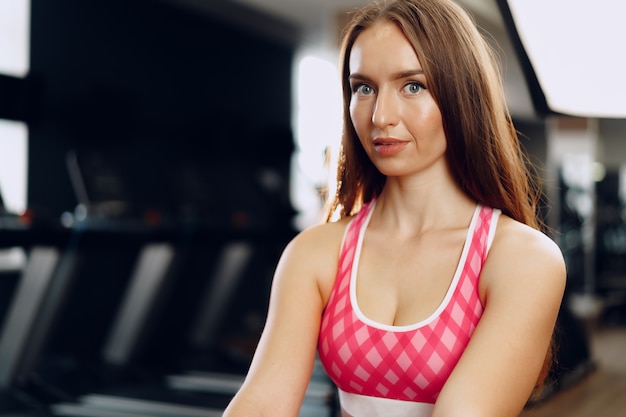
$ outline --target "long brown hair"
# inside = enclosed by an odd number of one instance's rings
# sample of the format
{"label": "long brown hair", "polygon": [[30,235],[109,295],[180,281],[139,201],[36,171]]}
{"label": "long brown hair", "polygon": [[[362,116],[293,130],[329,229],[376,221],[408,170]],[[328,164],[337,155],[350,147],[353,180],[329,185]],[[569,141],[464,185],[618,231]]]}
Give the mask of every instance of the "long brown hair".
{"label": "long brown hair", "polygon": [[[440,109],[447,141],[446,158],[454,179],[465,193],[478,203],[497,208],[510,217],[537,229],[542,226],[538,213],[538,205],[541,195],[538,183],[522,150],[505,101],[499,62],[495,53],[466,11],[451,0],[385,0],[367,4],[355,15],[345,31],[341,52],[340,66],[343,95],[344,121],[342,143],[339,158],[335,190],[330,190],[325,216],[328,222],[337,212],[341,218],[355,214],[363,204],[378,196],[384,187],[386,178],[371,162],[360,143],[350,117],[349,108],[352,94],[348,80],[350,53],[357,37],[375,23],[383,19],[397,25],[412,45],[422,65],[431,93]],[[543,384],[552,362],[552,347],[548,353],[537,386]]]}
{"label": "long brown hair", "polygon": [[495,53],[464,9],[450,0],[390,0],[370,3],[360,10],[346,28],[341,51],[341,76],[343,95],[344,121],[342,144],[340,151],[335,190],[329,190],[329,200],[325,212],[327,222],[337,210],[341,218],[358,212],[362,204],[374,198],[382,191],[386,178],[371,162],[358,140],[349,112],[351,93],[349,82],[349,60],[352,47],[358,35],[381,19],[397,24],[411,43],[423,67],[431,93],[440,108],[447,140],[446,157],[454,179],[470,197],[481,204],[498,208],[514,219],[536,228],[541,227],[537,214],[540,192],[538,184],[530,173],[505,101],[498,60]]}

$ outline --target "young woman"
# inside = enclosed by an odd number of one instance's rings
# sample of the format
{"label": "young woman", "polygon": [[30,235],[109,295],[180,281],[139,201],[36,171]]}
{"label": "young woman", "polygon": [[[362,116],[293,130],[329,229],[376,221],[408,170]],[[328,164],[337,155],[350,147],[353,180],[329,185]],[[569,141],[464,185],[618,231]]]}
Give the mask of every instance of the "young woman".
{"label": "young woman", "polygon": [[301,232],[286,248],[276,271],[266,326],[245,382],[225,412],[225,416],[297,416],[317,354],[332,380],[337,384],[343,416],[513,417],[519,414],[535,387],[543,381],[549,366],[551,337],[564,290],[566,272],[559,247],[539,230],[536,203],[539,195],[530,178],[504,98],[498,68],[489,48],[466,13],[451,0],[392,0],[368,4],[355,18],[347,30],[342,51],[342,73],[344,101],[344,134],[336,189],[328,208],[328,222]]}

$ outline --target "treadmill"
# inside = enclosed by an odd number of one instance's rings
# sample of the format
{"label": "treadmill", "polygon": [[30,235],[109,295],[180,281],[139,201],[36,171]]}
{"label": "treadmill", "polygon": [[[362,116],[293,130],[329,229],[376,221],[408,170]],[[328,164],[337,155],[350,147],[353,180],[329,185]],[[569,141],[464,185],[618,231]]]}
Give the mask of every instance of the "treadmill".
{"label": "treadmill", "polygon": [[0,192],[0,232],[2,249],[21,248],[25,256],[24,265],[13,271],[10,277],[3,276],[2,313],[0,317],[0,411],[18,412],[28,408],[19,398],[14,389],[24,370],[28,369],[37,353],[35,346],[31,342],[45,325],[47,304],[44,302],[50,295],[55,296],[55,277],[64,273],[60,270],[67,262],[60,248],[65,246],[67,235],[57,224],[39,219],[34,219],[30,216],[22,218],[7,211]]}
{"label": "treadmill", "polygon": [[[195,303],[199,306],[192,318],[190,327],[180,334],[179,340],[183,342],[182,349],[173,356],[191,358],[178,364],[180,371],[167,375],[167,383],[171,388],[185,392],[197,392],[235,394],[243,381],[264,324],[272,279],[277,261],[284,247],[296,233],[290,228],[285,229],[279,221],[264,218],[249,223],[263,226],[249,228],[245,235],[228,241],[215,264],[210,280],[202,291],[202,298]],[[336,389],[317,360],[299,416],[330,416],[337,412]],[[256,201],[248,211],[263,213],[262,205],[271,207],[270,211],[280,218],[289,218],[288,209],[284,207],[283,197],[275,195],[276,187],[269,190],[240,180],[237,184],[227,187],[236,189]],[[202,173],[196,172],[192,174],[194,184],[205,184],[199,187],[201,195],[211,195],[211,186],[202,178]],[[279,177],[279,174],[266,167],[260,167],[259,171],[247,178]],[[255,169],[235,165],[229,169],[239,173]],[[231,363],[230,367],[220,365],[215,358]],[[231,330],[251,327],[248,333]],[[186,163],[187,171],[194,165]],[[221,166],[217,172],[228,171]]]}

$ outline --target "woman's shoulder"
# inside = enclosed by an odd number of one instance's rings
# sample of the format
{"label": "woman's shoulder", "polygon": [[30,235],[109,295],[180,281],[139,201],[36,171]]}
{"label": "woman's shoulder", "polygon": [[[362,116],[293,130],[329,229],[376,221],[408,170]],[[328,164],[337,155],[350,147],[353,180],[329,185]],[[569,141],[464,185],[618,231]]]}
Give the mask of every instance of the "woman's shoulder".
{"label": "woman's shoulder", "polygon": [[349,216],[335,221],[331,221],[318,224],[309,227],[305,229],[300,233],[301,235],[314,236],[320,235],[328,237],[338,234],[343,235],[347,226],[352,220],[355,216]]}
{"label": "woman's shoulder", "polygon": [[532,285],[537,282],[550,282],[556,286],[564,285],[565,273],[565,262],[560,248],[552,238],[540,231],[502,214],[499,219],[493,242],[490,249],[486,264],[487,280],[491,282],[505,283],[510,281],[511,285],[523,284]]}
{"label": "woman's shoulder", "polygon": [[316,250],[326,250],[330,247],[340,245],[351,218],[346,218],[333,222],[323,223],[311,226],[299,232],[289,244],[300,249],[307,251]]}
{"label": "woman's shoulder", "polygon": [[299,277],[309,276],[315,280],[325,303],[335,280],[342,242],[350,217],[335,222],[316,225],[305,229],[297,234],[286,247],[281,261],[288,265],[294,265],[294,270],[300,271]]}
{"label": "woman's shoulder", "polygon": [[494,240],[494,246],[499,248],[504,252],[512,252],[516,253],[521,257],[532,255],[547,260],[561,261],[563,257],[560,249],[554,240],[543,232],[502,214],[499,219]]}

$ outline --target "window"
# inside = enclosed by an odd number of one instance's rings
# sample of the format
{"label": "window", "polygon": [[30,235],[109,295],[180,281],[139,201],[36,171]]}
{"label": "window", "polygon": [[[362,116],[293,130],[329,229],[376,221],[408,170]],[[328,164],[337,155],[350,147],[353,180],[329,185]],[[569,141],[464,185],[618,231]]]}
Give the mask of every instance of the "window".
{"label": "window", "polygon": [[342,106],[340,82],[336,66],[330,61],[320,57],[321,53],[304,54],[297,60],[295,98],[296,108],[294,112],[295,118],[297,148],[292,165],[292,187],[291,196],[294,206],[299,212],[295,227],[300,230],[320,221],[322,202],[321,190],[328,185],[329,174],[334,177],[334,155],[338,152],[342,126]]}
{"label": "window", "polygon": [[545,100],[548,109],[538,109],[569,115],[585,117],[626,117],[626,85],[623,81],[623,75],[626,71],[626,56],[623,52],[623,41],[626,37],[626,26],[623,21],[626,3],[614,0],[597,0],[592,3],[580,0],[498,0],[507,21],[508,12],[512,21],[507,22],[516,34],[531,66]]}
{"label": "window", "polygon": [[[26,208],[28,128],[24,123],[5,120],[0,119],[0,190],[7,210],[16,213],[20,213]],[[0,2],[0,55],[0,73],[16,77],[23,77],[29,72],[30,15],[30,0],[5,0]]]}

